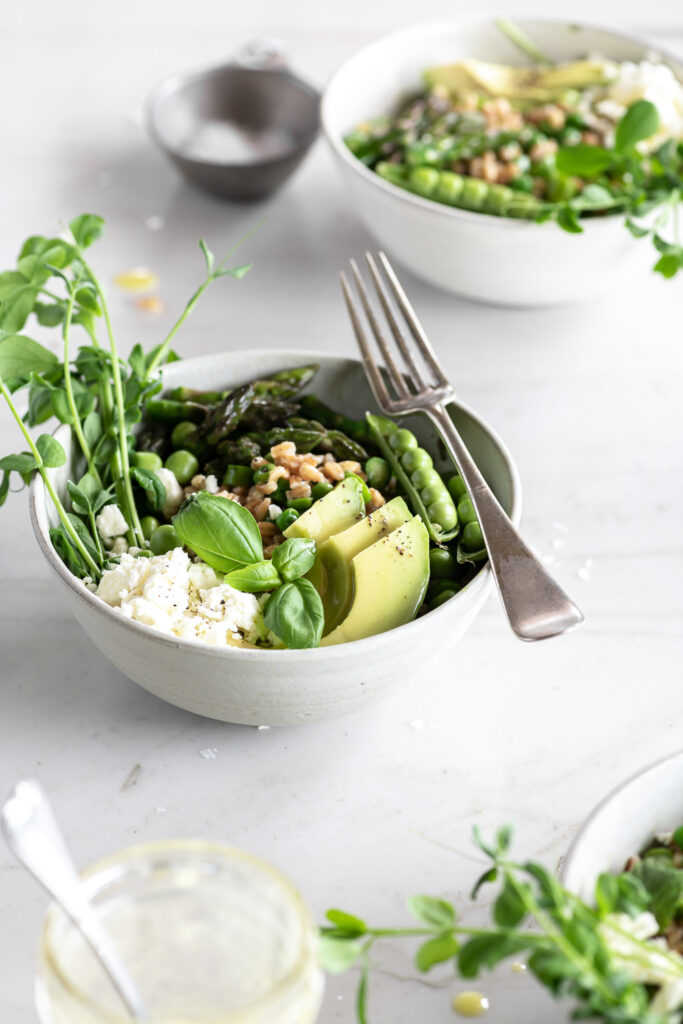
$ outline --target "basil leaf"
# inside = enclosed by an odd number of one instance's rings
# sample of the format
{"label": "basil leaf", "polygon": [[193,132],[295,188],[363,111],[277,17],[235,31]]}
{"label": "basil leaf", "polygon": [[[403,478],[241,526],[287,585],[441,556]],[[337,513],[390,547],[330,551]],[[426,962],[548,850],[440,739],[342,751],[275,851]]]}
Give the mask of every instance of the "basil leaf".
{"label": "basil leaf", "polygon": [[658,130],[660,121],[656,106],[648,100],[641,99],[631,104],[617,126],[614,147],[617,152],[624,153],[632,149],[640,141],[650,138]]}
{"label": "basil leaf", "polygon": [[582,233],[583,229],[580,225],[576,211],[568,206],[564,206],[558,211],[557,218],[558,225],[564,230],[570,233]]}
{"label": "basil leaf", "polygon": [[49,468],[56,468],[65,465],[66,461],[66,454],[61,444],[51,434],[41,434],[36,441],[36,446],[43,460],[44,465]]}
{"label": "basil leaf", "polygon": [[273,590],[279,587],[281,583],[280,577],[272,561],[264,560],[229,572],[225,577],[225,582],[236,589],[247,593],[258,593]]}
{"label": "basil leaf", "polygon": [[291,581],[305,575],[313,566],[316,554],[316,545],[315,540],[306,538],[289,538],[273,550],[272,561],[275,568],[284,581]]}
{"label": "basil leaf", "polygon": [[266,627],[274,633],[287,647],[299,649],[319,646],[324,624],[324,613],[321,598],[309,580],[297,579],[292,582],[287,582],[272,594],[265,607],[264,618]]}
{"label": "basil leaf", "polygon": [[177,532],[185,544],[203,560],[218,572],[228,573],[234,570],[263,560],[263,548],[260,534],[256,521],[249,511],[236,502],[204,492],[200,492],[187,498],[172,521]]}
{"label": "basil leaf", "polygon": [[581,143],[575,146],[561,148],[556,155],[556,167],[561,173],[587,178],[597,177],[610,167],[613,161],[613,154],[601,147]]}
{"label": "basil leaf", "polygon": [[[0,377],[6,378],[13,377],[27,377],[33,372],[40,374],[54,369],[58,364],[58,359],[56,355],[29,337],[18,334],[10,334],[0,338]],[[4,302],[0,312],[4,307]]]}

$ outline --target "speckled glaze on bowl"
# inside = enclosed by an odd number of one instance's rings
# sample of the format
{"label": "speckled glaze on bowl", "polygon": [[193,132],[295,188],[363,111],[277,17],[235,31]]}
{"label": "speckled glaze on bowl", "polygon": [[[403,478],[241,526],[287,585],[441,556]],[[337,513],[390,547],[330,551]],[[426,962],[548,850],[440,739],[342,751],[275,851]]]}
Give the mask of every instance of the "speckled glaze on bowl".
{"label": "speckled glaze on bowl", "polygon": [[683,750],[643,769],[616,788],[593,810],[574,839],[564,862],[561,873],[565,886],[588,902],[593,902],[596,882],[602,872],[622,872],[628,859],[644,848],[655,836],[672,831],[683,824]]}
{"label": "speckled glaze on bowl", "polygon": [[[382,179],[354,156],[342,140],[359,123],[395,111],[401,99],[419,91],[423,69],[468,58],[521,65],[529,62],[496,27],[492,16],[484,20],[431,22],[393,33],[362,49],[341,66],[324,91],[321,112],[323,129],[352,201],[364,223],[381,245],[417,276],[442,289],[486,303],[530,307],[571,303],[599,294],[617,285],[627,275],[645,274],[654,261],[647,245],[632,238],[618,214],[584,221],[584,234],[570,236],[553,223],[540,224],[457,209],[415,195]],[[654,47],[645,40],[600,27],[546,19],[514,19],[554,60],[573,60],[594,52],[616,60],[642,60]],[[680,60],[656,47],[657,52],[681,75]]]}
{"label": "speckled glaze on bowl", "polygon": [[[487,566],[458,595],[431,613],[400,628],[353,643],[312,650],[261,651],[217,647],[165,635],[141,623],[131,621],[90,593],[65,567],[51,545],[48,528],[57,521],[41,479],[36,476],[31,487],[30,505],[33,530],[64,598],[84,630],[109,661],[140,686],[169,703],[209,718],[247,725],[293,725],[317,721],[353,712],[388,694],[427,669],[433,659],[453,646],[476,617],[494,583]],[[199,389],[238,384],[288,367],[319,363],[314,390],[327,402],[355,417],[375,406],[359,361],[300,351],[255,350],[220,354],[174,363],[164,369],[164,386],[185,385]],[[451,413],[482,472],[515,523],[520,520],[521,490],[517,471],[504,445],[488,426],[464,406],[454,405]],[[422,418],[408,418],[412,430],[435,452],[437,436]],[[58,491],[62,494],[71,468],[69,464],[52,473]]]}

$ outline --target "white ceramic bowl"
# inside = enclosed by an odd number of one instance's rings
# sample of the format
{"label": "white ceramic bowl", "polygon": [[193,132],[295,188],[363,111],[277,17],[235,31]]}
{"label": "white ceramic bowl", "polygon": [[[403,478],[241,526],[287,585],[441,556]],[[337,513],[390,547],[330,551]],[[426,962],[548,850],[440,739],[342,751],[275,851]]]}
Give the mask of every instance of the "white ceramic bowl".
{"label": "white ceramic bowl", "polygon": [[656,836],[674,830],[683,824],[683,751],[645,768],[622,784],[605,798],[590,815],[575,838],[564,862],[561,873],[565,886],[588,902],[593,902],[596,882],[602,872],[622,872],[629,857],[638,853]]}
{"label": "white ceramic bowl", "polygon": [[[403,98],[420,90],[423,69],[469,57],[514,64],[525,64],[524,57],[495,26],[493,19],[466,23],[450,21],[421,25],[386,36],[357,53],[338,70],[324,92],[321,115],[324,131],[358,212],[377,241],[416,275],[438,287],[479,301],[515,306],[542,306],[577,301],[611,288],[626,274],[644,272],[654,260],[649,246],[632,238],[619,216],[596,218],[585,223],[583,235],[569,235],[552,223],[539,224],[459,210],[416,196],[382,179],[353,156],[342,140],[360,122],[395,111]],[[612,31],[560,21],[517,19],[517,23],[553,58],[567,61],[594,51],[614,60],[641,60],[652,48],[647,42]],[[676,57],[668,54],[663,58],[677,69]]]}
{"label": "white ceramic bowl", "polygon": [[[493,584],[487,565],[458,595],[431,613],[396,630],[348,644],[312,650],[250,650],[217,647],[164,635],[145,625],[131,621],[90,593],[67,569],[51,546],[48,529],[57,520],[41,479],[37,476],[31,487],[30,504],[33,529],[63,596],[87,634],[117,668],[151,693],[175,705],[211,718],[249,725],[287,725],[311,722],[349,713],[393,691],[457,642],[480,610]],[[320,367],[313,390],[334,407],[357,417],[375,406],[359,361],[299,351],[256,350],[208,356],[171,364],[164,371],[165,386],[185,385],[199,389],[238,384],[288,367],[317,363]],[[460,404],[452,406],[452,415],[482,472],[515,523],[520,520],[521,492],[517,471],[503,443],[481,419]],[[432,452],[437,451],[437,439],[429,425],[419,418],[406,421]],[[63,494],[70,464],[54,472],[56,487]],[[446,678],[445,685],[455,685],[453,678]]]}

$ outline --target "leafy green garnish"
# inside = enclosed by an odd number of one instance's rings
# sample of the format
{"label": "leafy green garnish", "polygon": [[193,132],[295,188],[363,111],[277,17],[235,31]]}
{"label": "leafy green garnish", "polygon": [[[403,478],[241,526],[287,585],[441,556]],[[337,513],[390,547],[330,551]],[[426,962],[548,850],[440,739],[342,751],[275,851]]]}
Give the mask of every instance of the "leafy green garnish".
{"label": "leafy green garnish", "polygon": [[266,605],[264,616],[266,627],[270,630],[289,648],[310,648],[319,646],[324,626],[324,612],[321,598],[312,584],[307,579],[296,579],[284,584],[270,596]]}
{"label": "leafy green garnish", "polygon": [[510,857],[511,829],[504,827],[489,844],[475,831],[475,841],[491,863],[477,882],[475,891],[488,884],[500,884],[492,906],[492,924],[488,927],[472,927],[459,923],[455,906],[449,901],[421,895],[408,900],[408,909],[420,927],[376,928],[358,916],[336,909],[327,912],[327,922],[321,929],[320,961],[325,970],[335,974],[359,966],[360,972],[356,1003],[358,1024],[368,1024],[368,990],[373,946],[381,939],[420,939],[414,964],[421,973],[448,961],[460,978],[472,978],[508,959],[524,956],[529,972],[555,996],[569,996],[575,1003],[573,1019],[589,1018],[611,1024],[669,1024],[680,1021],[680,1013],[670,1016],[653,1008],[653,993],[666,981],[676,992],[683,983],[683,958],[640,936],[643,925],[628,922],[646,911],[657,914],[662,928],[681,903],[683,872],[659,856],[644,859],[633,872],[599,877],[594,908],[563,887],[541,864],[516,862]]}
{"label": "leafy green garnish", "polygon": [[263,547],[261,537],[256,521],[251,513],[239,503],[202,491],[186,498],[177,514],[172,518],[172,523],[181,540],[205,562],[218,572],[228,573],[263,560]]}

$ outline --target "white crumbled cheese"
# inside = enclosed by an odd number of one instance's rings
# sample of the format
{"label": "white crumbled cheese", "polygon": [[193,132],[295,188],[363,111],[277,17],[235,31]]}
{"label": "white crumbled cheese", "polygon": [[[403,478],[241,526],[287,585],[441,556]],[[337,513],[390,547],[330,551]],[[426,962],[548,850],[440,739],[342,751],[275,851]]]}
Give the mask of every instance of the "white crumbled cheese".
{"label": "white crumbled cheese", "polygon": [[163,467],[154,471],[157,478],[162,484],[166,491],[166,497],[162,507],[164,515],[169,518],[177,512],[184,499],[184,491],[173,472],[165,467]]}
{"label": "white crumbled cheese", "polygon": [[127,541],[122,535],[115,538],[110,550],[112,554],[117,556],[127,552],[129,550]]}
{"label": "white crumbled cheese", "polygon": [[103,574],[96,592],[98,596],[129,618],[178,637],[193,639],[216,645],[225,645],[244,639],[251,643],[267,639],[260,603],[254,595],[240,592],[224,583],[211,567],[201,562],[192,562],[183,548],[175,548],[165,554],[149,558],[136,558],[126,553],[121,555],[120,564]]}
{"label": "white crumbled cheese", "polygon": [[117,537],[124,535],[128,529],[128,525],[118,505],[114,504],[110,504],[105,506],[96,518],[96,524],[97,530],[102,540],[106,543],[112,541]]}
{"label": "white crumbled cheese", "polygon": [[617,123],[631,104],[642,98],[656,105],[660,121],[659,130],[650,138],[637,145],[642,152],[651,152],[669,138],[683,139],[683,86],[669,66],[659,61],[645,60],[637,63],[628,61],[618,64],[618,73],[605,89],[604,97],[595,104],[596,112]]}
{"label": "white crumbled cheese", "polygon": [[282,509],[276,504],[271,502],[268,508],[267,513],[271,521],[275,521],[282,512]]}
{"label": "white crumbled cheese", "polygon": [[203,488],[206,493],[216,494],[219,488],[217,477],[214,475],[210,474],[205,478]]}

